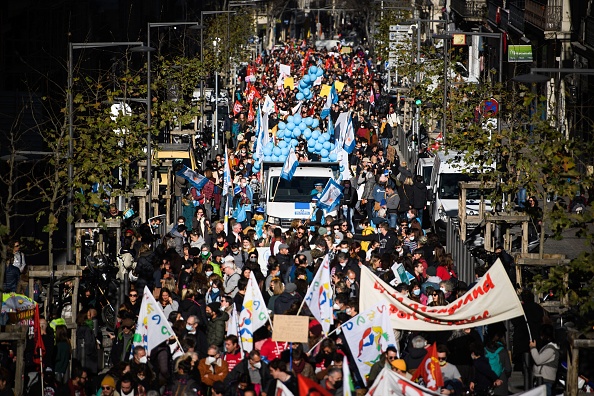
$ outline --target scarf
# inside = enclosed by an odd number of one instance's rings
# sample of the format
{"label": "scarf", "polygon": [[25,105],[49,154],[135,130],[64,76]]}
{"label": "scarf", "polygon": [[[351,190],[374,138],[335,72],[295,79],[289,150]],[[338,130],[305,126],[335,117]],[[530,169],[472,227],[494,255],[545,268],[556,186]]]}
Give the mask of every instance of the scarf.
{"label": "scarf", "polygon": [[305,361],[303,358],[299,363],[295,363],[297,362],[293,361],[293,370],[296,375],[301,374],[305,367],[306,362]]}

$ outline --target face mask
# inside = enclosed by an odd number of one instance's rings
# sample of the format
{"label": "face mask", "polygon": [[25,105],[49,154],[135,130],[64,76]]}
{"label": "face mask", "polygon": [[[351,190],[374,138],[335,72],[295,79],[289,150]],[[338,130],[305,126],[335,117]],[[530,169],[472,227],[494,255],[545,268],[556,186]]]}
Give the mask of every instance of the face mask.
{"label": "face mask", "polygon": [[351,315],[352,311],[352,310],[351,308],[347,308],[346,311],[346,313],[347,315]]}
{"label": "face mask", "polygon": [[205,274],[208,278],[209,277],[213,274],[213,271],[206,271]]}
{"label": "face mask", "polygon": [[151,225],[151,227],[155,229],[159,227],[159,225],[155,224]]}
{"label": "face mask", "polygon": [[139,363],[144,364],[148,363],[148,358],[145,356],[139,358]]}
{"label": "face mask", "polygon": [[341,240],[335,239],[334,242],[335,246],[336,245],[340,244]]}
{"label": "face mask", "polygon": [[348,253],[349,251],[349,249],[347,248],[345,249],[341,249],[340,251],[344,253]]}
{"label": "face mask", "polygon": [[237,250],[233,251],[232,250],[233,255],[235,255],[239,254],[239,251]]}
{"label": "face mask", "polygon": [[253,263],[257,262],[257,259],[255,258],[250,258],[249,261],[251,262],[255,262]]}
{"label": "face mask", "polygon": [[187,331],[191,331],[193,330],[193,326],[189,325],[186,325],[186,329]]}
{"label": "face mask", "polygon": [[444,287],[440,287],[440,290],[445,294],[446,293],[446,289]]}
{"label": "face mask", "polygon": [[226,307],[221,306],[219,309],[221,312],[224,312]]}
{"label": "face mask", "polygon": [[214,287],[214,285],[211,289],[212,291],[216,293],[217,291],[218,293],[219,289],[218,287]]}
{"label": "face mask", "polygon": [[336,381],[334,386],[336,390],[337,389],[341,389],[342,387],[342,382],[343,382],[341,379],[340,381]]}
{"label": "face mask", "polygon": [[414,241],[415,238],[414,235],[411,235],[409,238],[410,241]]}
{"label": "face mask", "polygon": [[412,293],[416,296],[419,296],[421,291],[420,289],[416,289],[412,291],[414,292]]}
{"label": "face mask", "polygon": [[340,308],[340,306],[336,303],[334,304],[333,305],[333,309],[335,310],[339,310]]}
{"label": "face mask", "polygon": [[414,217],[415,216],[411,214],[407,214],[407,218],[409,219],[413,219]]}
{"label": "face mask", "polygon": [[400,247],[396,248],[397,251],[400,252],[402,251],[402,247]]}
{"label": "face mask", "polygon": [[340,327],[336,329],[335,332],[338,336],[341,332],[341,328]]}
{"label": "face mask", "polygon": [[241,187],[246,187],[247,185],[247,183],[241,183],[241,185],[240,183]]}
{"label": "face mask", "polygon": [[224,242],[217,242],[217,245],[221,247],[224,246]]}
{"label": "face mask", "polygon": [[207,251],[202,251],[201,255],[203,258],[207,258],[209,256],[209,252]]}
{"label": "face mask", "polygon": [[253,367],[256,369],[260,369],[261,367],[261,363],[259,362],[254,364],[253,363]]}
{"label": "face mask", "polygon": [[216,360],[216,358],[211,356],[210,356],[205,359],[206,364],[213,364]]}
{"label": "face mask", "polygon": [[441,361],[441,359],[439,362],[440,366],[445,366],[447,362],[448,361],[443,360],[445,361]]}

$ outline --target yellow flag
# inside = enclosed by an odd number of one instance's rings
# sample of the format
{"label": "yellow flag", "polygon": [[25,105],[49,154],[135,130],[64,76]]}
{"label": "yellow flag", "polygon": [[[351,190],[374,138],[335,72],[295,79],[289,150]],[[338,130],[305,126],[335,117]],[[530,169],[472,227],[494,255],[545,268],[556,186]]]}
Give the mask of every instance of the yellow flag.
{"label": "yellow flag", "polygon": [[326,97],[329,95],[331,87],[329,85],[325,84],[323,84],[321,88],[320,95],[320,96],[325,97]]}

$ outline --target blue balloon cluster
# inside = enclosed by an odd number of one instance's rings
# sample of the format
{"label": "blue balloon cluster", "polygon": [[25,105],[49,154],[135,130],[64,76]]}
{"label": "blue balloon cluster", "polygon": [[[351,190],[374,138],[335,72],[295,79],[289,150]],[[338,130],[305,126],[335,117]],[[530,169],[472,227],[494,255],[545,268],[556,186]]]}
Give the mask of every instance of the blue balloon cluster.
{"label": "blue balloon cluster", "polygon": [[317,78],[323,76],[324,70],[320,67],[315,66],[311,66],[308,71],[299,82],[297,86],[299,92],[296,95],[296,99],[300,101],[305,99],[309,100],[313,98],[313,94],[312,89],[314,83]]}

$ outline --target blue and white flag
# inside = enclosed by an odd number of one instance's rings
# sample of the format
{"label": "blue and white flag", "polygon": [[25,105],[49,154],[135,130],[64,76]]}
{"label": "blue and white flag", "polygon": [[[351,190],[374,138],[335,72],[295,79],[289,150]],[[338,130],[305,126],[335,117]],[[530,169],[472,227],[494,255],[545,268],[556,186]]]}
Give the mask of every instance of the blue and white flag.
{"label": "blue and white flag", "polygon": [[288,181],[292,179],[297,168],[299,164],[298,159],[295,153],[294,148],[291,147],[290,151],[286,159],[281,172],[280,177]]}
{"label": "blue and white flag", "polygon": [[264,111],[262,112],[260,132],[262,137],[261,139],[262,141],[263,147],[267,146],[272,140],[272,139],[269,132],[269,113]]}
{"label": "blue and white flag", "polygon": [[207,183],[210,180],[204,176],[185,166],[183,168],[176,172],[176,175],[182,177],[188,181],[190,185],[198,190],[202,190],[202,189]]}
{"label": "blue and white flag", "polygon": [[327,96],[326,101],[320,114],[321,118],[323,119],[329,115],[330,113],[331,108],[332,104],[334,104],[338,102],[338,95],[335,86],[335,84],[333,83],[330,90],[329,94]]}
{"label": "blue and white flag", "polygon": [[326,255],[310,285],[304,299],[312,314],[318,321],[321,324],[324,334],[328,334],[330,328],[333,323],[333,292],[329,266],[330,262],[328,254]]}
{"label": "blue and white flag", "polygon": [[324,209],[329,212],[333,210],[340,202],[343,196],[343,187],[334,180],[333,179],[329,179],[319,198],[317,205],[317,208]]}
{"label": "blue and white flag", "polygon": [[223,178],[223,193],[222,191],[223,196],[227,195],[229,193],[229,189],[232,188],[232,181],[230,168],[229,163],[228,154],[226,151],[225,156],[225,160]]}
{"label": "blue and white flag", "polygon": [[336,128],[340,129],[340,133],[341,137],[343,143],[342,146],[347,153],[352,153],[356,145],[355,135],[353,126],[352,119],[350,112],[345,112],[340,114],[337,124]]}
{"label": "blue and white flag", "polygon": [[276,106],[275,105],[274,101],[272,100],[268,94],[266,94],[265,97],[264,103],[262,107],[262,112],[270,114],[275,113]]}

